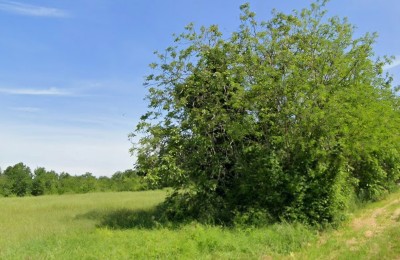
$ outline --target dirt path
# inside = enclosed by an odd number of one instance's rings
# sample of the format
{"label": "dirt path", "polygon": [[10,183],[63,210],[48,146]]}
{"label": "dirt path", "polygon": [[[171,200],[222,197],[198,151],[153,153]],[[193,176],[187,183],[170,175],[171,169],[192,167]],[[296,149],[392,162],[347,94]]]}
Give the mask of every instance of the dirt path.
{"label": "dirt path", "polygon": [[357,213],[348,224],[344,225],[337,230],[322,232],[317,243],[292,256],[284,259],[378,259],[382,259],[381,255],[386,259],[400,259],[400,197],[398,193],[392,195],[385,200],[380,202],[371,204]]}
{"label": "dirt path", "polygon": [[[351,228],[355,231],[360,231],[364,230],[364,235],[366,238],[370,238],[386,229],[390,225],[398,221],[400,214],[400,200],[397,199],[383,206],[366,212],[360,217],[354,219],[351,224]],[[393,211],[388,209],[392,209],[394,207],[398,208]]]}

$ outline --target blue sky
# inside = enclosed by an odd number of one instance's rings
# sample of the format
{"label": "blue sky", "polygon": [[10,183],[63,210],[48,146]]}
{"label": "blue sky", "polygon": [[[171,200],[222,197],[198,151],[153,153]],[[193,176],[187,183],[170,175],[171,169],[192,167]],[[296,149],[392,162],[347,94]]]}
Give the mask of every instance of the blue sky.
{"label": "blue sky", "polygon": [[[245,1],[229,0],[151,0],[147,1],[109,0],[14,0],[0,0],[0,165],[2,169],[22,161],[33,169],[40,166],[60,172],[64,171],[73,174],[82,174],[90,172],[97,176],[110,176],[116,171],[131,168],[135,162],[128,151],[131,146],[127,136],[134,128],[141,114],[145,113],[147,104],[143,100],[147,90],[142,86],[144,77],[150,72],[147,64],[156,61],[153,51],[166,49],[172,42],[171,34],[182,32],[184,26],[191,22],[200,25],[218,24],[223,32],[229,34],[238,28],[239,5]],[[396,84],[400,82],[400,0],[333,0],[328,5],[329,15],[345,16],[357,27],[356,36],[368,32],[378,32],[379,36],[375,49],[377,55],[395,55],[398,59],[386,69],[394,76]],[[308,6],[312,1],[271,1],[248,1],[261,20],[269,19],[272,8],[287,12]]]}

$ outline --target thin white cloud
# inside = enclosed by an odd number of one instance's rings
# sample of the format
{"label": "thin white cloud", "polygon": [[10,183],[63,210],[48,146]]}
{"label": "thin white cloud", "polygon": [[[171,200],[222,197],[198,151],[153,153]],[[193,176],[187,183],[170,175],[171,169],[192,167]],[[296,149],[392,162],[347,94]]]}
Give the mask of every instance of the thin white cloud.
{"label": "thin white cloud", "polygon": [[384,70],[387,70],[392,69],[400,65],[400,56],[398,56],[400,55],[396,56],[394,60],[390,63],[392,64],[388,64],[383,67]]}
{"label": "thin white cloud", "polygon": [[0,10],[11,13],[28,16],[47,17],[53,17],[57,18],[68,17],[68,13],[60,9],[40,6],[26,4],[14,1],[2,0],[0,0]]}
{"label": "thin white cloud", "polygon": [[41,111],[41,109],[36,107],[10,107],[9,109],[16,111],[23,112],[31,113],[35,113]]}
{"label": "thin white cloud", "polygon": [[37,95],[56,96],[65,96],[72,95],[72,93],[56,88],[40,89],[38,89],[18,88],[0,88],[0,93],[15,95]]}

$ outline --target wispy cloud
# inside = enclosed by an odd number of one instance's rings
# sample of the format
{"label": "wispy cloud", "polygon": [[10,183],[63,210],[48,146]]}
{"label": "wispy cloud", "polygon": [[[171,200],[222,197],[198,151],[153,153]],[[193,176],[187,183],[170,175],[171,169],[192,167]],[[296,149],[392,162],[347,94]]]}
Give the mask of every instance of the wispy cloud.
{"label": "wispy cloud", "polygon": [[69,17],[68,13],[63,10],[60,9],[41,6],[31,5],[18,2],[14,1],[2,0],[0,0],[0,10],[20,15],[30,16],[47,17],[56,17],[54,18]]}
{"label": "wispy cloud", "polygon": [[72,95],[72,93],[56,88],[40,89],[38,89],[18,88],[0,88],[0,93],[15,95],[38,95],[57,96],[65,96]]}
{"label": "wispy cloud", "polygon": [[400,55],[396,56],[394,60],[393,60],[391,64],[388,64],[383,67],[384,70],[388,70],[396,67],[400,65],[400,56],[398,56]]}

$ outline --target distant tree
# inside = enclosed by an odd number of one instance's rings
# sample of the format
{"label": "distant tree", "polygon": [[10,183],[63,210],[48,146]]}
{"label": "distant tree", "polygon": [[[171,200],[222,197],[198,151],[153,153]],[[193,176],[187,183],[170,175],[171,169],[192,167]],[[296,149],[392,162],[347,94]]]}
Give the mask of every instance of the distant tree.
{"label": "distant tree", "polygon": [[75,177],[78,183],[76,183],[80,186],[79,193],[85,193],[89,192],[94,191],[97,189],[96,177],[93,176],[92,173],[87,172],[84,175]]}
{"label": "distant tree", "polygon": [[22,163],[15,164],[17,165],[7,167],[3,174],[6,178],[7,182],[9,182],[9,186],[11,189],[11,193],[17,196],[26,196],[24,195],[30,194],[32,181],[32,176],[30,168],[26,166]]}
{"label": "distant tree", "polygon": [[247,4],[241,6],[241,27],[229,37],[224,36],[215,25],[197,30],[190,24],[175,40],[176,44],[159,55],[160,63],[150,64],[156,73],[147,77],[149,111],[143,115],[135,131],[143,136],[133,150],[137,156],[137,171],[144,174],[154,185],[167,184],[176,189],[166,202],[169,215],[176,218],[188,216],[213,222],[231,223],[238,215],[259,212],[272,220],[286,219],[317,224],[336,222],[342,218],[342,213],[355,196],[376,200],[388,192],[400,175],[400,120],[399,99],[391,87],[391,77],[383,73],[383,67],[390,59],[376,59],[373,50],[376,34],[367,34],[359,38],[353,38],[354,27],[344,19],[326,16],[325,1],[318,1],[309,8],[289,14],[274,12],[271,20],[259,23]]}
{"label": "distant tree", "polygon": [[97,185],[98,191],[104,192],[109,191],[114,191],[114,186],[115,186],[113,181],[109,177],[105,176],[102,176],[97,179]]}
{"label": "distant tree", "polygon": [[119,171],[118,171],[114,173],[111,178],[113,180],[119,180],[123,178],[123,172]]}
{"label": "distant tree", "polygon": [[0,195],[6,197],[11,196],[12,194],[11,185],[12,185],[8,177],[3,174],[1,175],[0,176]]}
{"label": "distant tree", "polygon": [[69,173],[63,172],[62,171],[59,175],[58,180],[58,192],[59,194],[70,193],[75,193],[76,186],[72,177]]}
{"label": "distant tree", "polygon": [[128,169],[123,172],[119,171],[115,172],[111,178],[111,179],[114,183],[116,191],[134,191],[143,190],[147,189],[147,184],[145,180],[142,176],[138,176],[135,170],[131,169]]}
{"label": "distant tree", "polygon": [[46,172],[45,168],[36,168],[34,172],[34,176],[32,181],[32,185],[31,194],[35,196],[43,195],[45,191],[44,183],[42,175],[43,177],[46,173]]}
{"label": "distant tree", "polygon": [[35,168],[32,184],[32,195],[36,196],[40,195],[49,194],[56,194],[58,189],[58,176],[56,172],[52,171],[49,172],[44,169],[46,168],[41,167],[36,169]]}
{"label": "distant tree", "polygon": [[111,178],[103,176],[97,178],[94,174],[88,172],[82,175],[75,176],[65,172],[59,174],[54,171],[48,171],[43,167],[37,167],[32,175],[29,168],[22,163],[13,166],[8,167],[6,171],[0,173],[0,196],[6,197],[15,195],[20,196],[32,195],[37,196],[53,194],[70,194],[94,192],[123,191],[135,191],[148,189],[147,183],[142,176],[138,176],[135,170],[131,169],[116,172]]}

